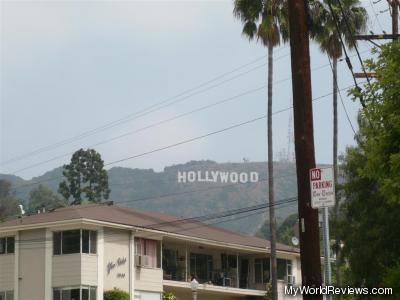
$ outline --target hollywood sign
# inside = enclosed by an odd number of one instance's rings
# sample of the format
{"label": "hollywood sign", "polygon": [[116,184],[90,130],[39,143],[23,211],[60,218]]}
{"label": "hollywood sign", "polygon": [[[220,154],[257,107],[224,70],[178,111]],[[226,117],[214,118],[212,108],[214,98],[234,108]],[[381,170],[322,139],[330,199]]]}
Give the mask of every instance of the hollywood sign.
{"label": "hollywood sign", "polygon": [[240,172],[242,173],[234,172],[208,171],[178,171],[177,175],[177,179],[178,183],[188,183],[201,182],[224,183],[238,183],[259,182],[259,176],[258,172]]}

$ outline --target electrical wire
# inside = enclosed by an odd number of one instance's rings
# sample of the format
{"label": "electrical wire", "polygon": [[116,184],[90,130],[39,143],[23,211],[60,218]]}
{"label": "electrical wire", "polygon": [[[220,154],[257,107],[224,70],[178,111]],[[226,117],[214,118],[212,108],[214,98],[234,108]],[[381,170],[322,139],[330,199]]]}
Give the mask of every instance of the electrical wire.
{"label": "electrical wire", "polygon": [[382,26],[379,20],[378,15],[374,7],[374,5],[371,0],[369,0],[370,8],[371,6],[376,22],[377,20],[378,25],[380,28],[381,32],[383,32],[384,31]]}
{"label": "electrical wire", "polygon": [[[360,53],[358,49],[357,42],[354,40],[356,39],[351,39],[359,61],[362,69],[367,81],[369,86],[371,87],[370,79],[366,71],[363,60],[362,59]],[[338,3],[344,20],[347,28],[348,34],[351,35],[352,33],[351,28],[349,24],[348,19],[343,7],[341,0],[337,0],[337,4]],[[339,30],[339,34],[340,36],[340,32]],[[331,0],[327,0],[329,1]]]}
{"label": "electrical wire", "polygon": [[[339,24],[339,21],[337,17],[331,4],[331,0],[327,0],[327,3],[331,14],[334,20],[335,26],[338,33],[340,43],[341,43],[345,55],[345,59],[348,67],[352,75],[354,83],[355,86],[358,91],[361,91],[361,89],[358,85],[351,62],[346,49],[345,45],[343,41],[342,34],[338,24]],[[365,107],[365,105],[364,101],[362,97],[360,97],[360,101],[362,106]]]}
{"label": "electrical wire", "polygon": [[[88,146],[86,147],[91,148],[96,147],[122,138],[128,136],[138,133],[143,131],[175,120],[189,115],[195,113],[199,112],[212,107],[232,101],[238,98],[242,97],[261,90],[267,87],[267,85],[263,85],[263,86],[250,90],[244,92],[240,94],[218,101],[210,104],[170,118],[157,122],[123,134],[104,140]],[[11,172],[9,173],[14,175],[26,170],[66,157],[76,152],[74,151],[65,153],[37,163],[29,165]],[[287,77],[274,82],[274,86],[275,85],[282,83],[291,79],[291,77]],[[329,64],[326,64],[313,68],[312,71],[320,70],[330,65]],[[343,59],[338,60],[343,62]]]}
{"label": "electrical wire", "polygon": [[[246,125],[253,123],[266,118],[266,114],[257,117],[240,123],[237,123],[228,127],[218,130],[185,140],[172,144],[158,148],[138,154],[120,159],[106,163],[105,166],[113,165],[114,164],[125,161],[144,156],[182,145],[184,144],[193,142],[214,135],[224,132]],[[59,176],[57,177],[49,178],[32,183],[20,185],[12,188],[14,191],[18,189],[27,187],[50,181],[63,179],[63,176]],[[289,107],[274,112],[273,115],[286,111],[293,109],[293,105]],[[326,94],[313,99],[312,101],[316,101],[324,98],[332,94],[332,92]],[[344,90],[354,86],[352,85],[342,89]]]}
{"label": "electrical wire", "polygon": [[[162,231],[161,228],[168,226],[176,226],[182,223],[189,223],[194,225],[198,228],[212,225],[203,222],[223,218],[250,213],[258,211],[263,211],[273,206],[279,206],[293,203],[297,202],[297,197],[292,197],[279,200],[272,205],[267,203],[248,206],[237,209],[227,210],[219,213],[215,213],[203,215],[195,217],[187,218],[182,218],[171,221],[154,223],[144,226],[133,226],[133,227],[145,229],[156,230]],[[35,239],[15,240],[16,243],[27,245],[28,244],[42,243],[48,241],[52,241],[52,239],[42,238]],[[182,231],[187,231],[195,228],[179,228],[178,230],[170,231],[165,231],[170,233],[178,234]],[[229,222],[235,220],[229,219],[227,220],[218,220],[218,223]],[[89,206],[86,206],[79,209],[88,209],[93,208]],[[112,237],[114,235],[110,234],[108,236]]]}
{"label": "electrical wire", "polygon": [[[354,134],[355,136],[356,134],[356,132],[350,118],[344,103],[341,92],[338,86],[337,79],[336,81],[336,86],[335,87],[338,92],[343,108],[345,112],[346,117]],[[333,68],[333,66],[330,58],[328,54],[328,58],[329,62],[332,72],[334,71]]]}
{"label": "electrical wire", "polygon": [[[146,130],[181,118],[190,115],[207,109],[222,104],[236,100],[240,98],[265,89],[267,85],[261,86],[244,92],[207,105],[201,107],[175,116],[167,119],[162,120],[129,132],[110,138],[88,146],[88,148],[96,147],[113,141],[118,140],[124,137],[133,135]],[[72,151],[46,160],[21,168],[9,173],[16,174],[22,171],[36,167],[53,161],[73,154],[76,151]]]}
{"label": "electrical wire", "polygon": [[[27,157],[51,150],[87,137],[97,133],[114,127],[141,117],[153,112],[189,98],[219,86],[249,73],[266,65],[266,63],[257,66],[251,69],[238,74],[214,85],[206,87],[209,84],[234,73],[265,58],[267,56],[262,56],[250,62],[209,80],[176,95],[165,99],[147,107],[144,109],[130,114],[124,117],[105,124],[72,137],[37,149],[19,156],[10,159],[2,162],[0,162],[0,166],[23,159]],[[290,55],[289,54],[276,58],[278,60]],[[197,90],[205,86],[206,88],[196,91]],[[278,52],[286,48],[285,47],[278,50]],[[170,105],[166,103],[171,102]],[[158,107],[158,106],[163,105],[165,106]],[[175,99],[176,101],[170,102]],[[189,93],[192,94],[185,95]]]}

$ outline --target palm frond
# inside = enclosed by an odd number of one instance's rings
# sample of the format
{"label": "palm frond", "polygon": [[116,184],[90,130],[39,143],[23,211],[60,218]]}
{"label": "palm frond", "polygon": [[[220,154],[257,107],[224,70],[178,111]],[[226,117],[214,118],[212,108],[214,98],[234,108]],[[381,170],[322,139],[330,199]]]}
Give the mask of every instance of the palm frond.
{"label": "palm frond", "polygon": [[257,33],[257,24],[253,22],[249,21],[245,23],[244,24],[242,32],[243,35],[249,38],[249,40],[253,40]]}
{"label": "palm frond", "polygon": [[[365,9],[360,5],[360,1],[356,0],[325,0],[321,1],[317,0],[310,0],[310,13],[313,23],[310,34],[313,39],[318,43],[322,51],[327,53],[331,58],[339,58],[342,54],[342,49],[340,41],[340,35],[349,48],[353,48],[356,44],[355,35],[365,31],[367,22],[367,14]],[[333,13],[328,5],[330,2]]]}

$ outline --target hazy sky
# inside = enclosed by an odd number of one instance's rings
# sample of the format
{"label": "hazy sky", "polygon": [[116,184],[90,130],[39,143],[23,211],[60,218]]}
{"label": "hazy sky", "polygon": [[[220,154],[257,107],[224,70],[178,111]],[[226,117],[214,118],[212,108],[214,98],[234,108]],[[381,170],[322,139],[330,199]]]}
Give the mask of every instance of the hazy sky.
{"label": "hazy sky", "polygon": [[[228,127],[266,114],[266,89],[253,90],[264,86],[267,80],[266,49],[256,42],[250,42],[241,35],[241,23],[232,16],[232,1],[142,1],[1,1],[0,72],[1,127],[0,172],[31,178],[69,161],[72,152],[82,147],[93,147],[99,151],[106,163],[147,152]],[[266,119],[173,148],[110,165],[161,170],[166,166],[192,160],[209,159],[221,162],[238,162],[245,157],[252,161],[266,161],[267,154],[266,123]],[[314,102],[314,115],[316,158],[319,163],[330,163],[332,159],[332,99],[329,95]],[[274,81],[274,112],[292,106],[289,45],[283,45],[275,50]],[[311,60],[313,71],[313,99],[332,92],[331,75],[327,59],[315,45],[311,45]],[[274,115],[274,147],[277,160],[279,151],[288,147],[289,117],[292,111],[288,110]],[[379,13],[387,7],[385,0],[373,7],[379,18],[374,17],[371,0],[361,1],[370,13],[368,30],[390,32],[389,12]],[[339,108],[339,152],[354,143],[352,131],[341,104]],[[232,100],[147,129],[141,129],[153,124],[225,99],[238,96]],[[61,142],[128,116],[132,117],[128,121],[66,143]],[[345,63],[339,62],[339,87],[344,88],[353,83]],[[359,103],[354,103],[343,90],[344,103],[355,126]],[[368,57],[370,44],[363,42],[359,46],[363,58]],[[149,113],[137,114],[150,106],[165,100],[164,107],[153,107]],[[133,131],[137,132],[101,145],[96,144]],[[58,147],[50,147],[34,155],[24,156],[34,151],[58,143]],[[355,70],[360,70],[355,57],[351,57]]]}

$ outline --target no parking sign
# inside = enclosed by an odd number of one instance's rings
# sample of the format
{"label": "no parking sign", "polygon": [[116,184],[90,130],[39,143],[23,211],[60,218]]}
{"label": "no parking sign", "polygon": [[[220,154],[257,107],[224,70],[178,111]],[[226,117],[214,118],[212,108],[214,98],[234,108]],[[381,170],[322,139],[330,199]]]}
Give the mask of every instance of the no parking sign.
{"label": "no parking sign", "polygon": [[335,189],[333,169],[332,167],[328,167],[324,168],[316,168],[310,169],[310,175],[311,199],[311,203],[312,207],[317,209],[325,207],[330,207],[335,205]]}

